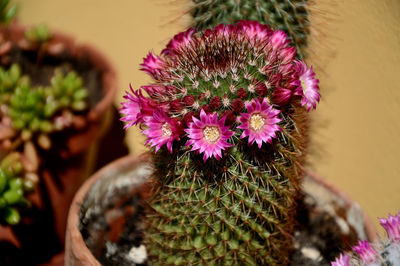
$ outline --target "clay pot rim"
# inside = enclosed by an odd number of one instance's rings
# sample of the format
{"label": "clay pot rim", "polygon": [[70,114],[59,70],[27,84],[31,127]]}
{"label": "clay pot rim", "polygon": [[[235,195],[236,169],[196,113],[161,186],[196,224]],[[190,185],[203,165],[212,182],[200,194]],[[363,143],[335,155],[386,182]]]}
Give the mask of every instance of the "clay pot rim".
{"label": "clay pot rim", "polygon": [[[65,254],[73,254],[78,259],[87,263],[91,263],[87,265],[101,265],[93,255],[84,242],[81,232],[78,228],[79,220],[79,214],[81,209],[81,205],[85,197],[93,185],[110,171],[114,169],[128,165],[132,165],[142,161],[148,161],[151,155],[147,152],[138,156],[128,155],[116,160],[102,168],[84,183],[75,195],[69,211],[67,225],[67,237],[66,250]],[[317,175],[308,171],[303,172],[314,181],[344,200],[349,205],[356,203],[354,200],[341,190],[329,182]],[[370,218],[366,214],[364,210],[360,208],[363,215],[366,232],[369,239],[374,242],[378,239],[378,234]],[[68,260],[70,259],[67,255],[65,260],[68,266]],[[73,237],[74,243],[68,243]]]}
{"label": "clay pot rim", "polygon": [[[357,204],[358,206],[358,203],[352,199],[349,195],[342,190],[337,187],[330,182],[323,178],[317,174],[316,174],[305,169],[304,174],[311,178],[316,182],[320,184],[325,188],[335,194],[340,198],[341,198],[349,205],[353,204]],[[361,207],[360,206],[360,210],[363,216],[365,229],[367,234],[368,239],[372,242],[375,242],[379,240],[379,237],[376,229],[371,219]]]}
{"label": "clay pot rim", "polygon": [[[128,155],[118,159],[102,168],[98,171],[82,185],[74,197],[69,210],[67,222],[66,250],[65,254],[73,253],[76,257],[85,262],[92,262],[88,265],[101,265],[93,255],[86,245],[84,241],[81,233],[78,227],[79,221],[79,214],[81,209],[81,205],[87,194],[90,190],[93,185],[99,180],[105,176],[111,171],[127,165],[132,165],[141,162],[149,160],[149,153],[144,153],[138,156]],[[68,257],[65,258],[66,265],[68,265]],[[67,243],[73,239],[74,239],[74,243]]]}

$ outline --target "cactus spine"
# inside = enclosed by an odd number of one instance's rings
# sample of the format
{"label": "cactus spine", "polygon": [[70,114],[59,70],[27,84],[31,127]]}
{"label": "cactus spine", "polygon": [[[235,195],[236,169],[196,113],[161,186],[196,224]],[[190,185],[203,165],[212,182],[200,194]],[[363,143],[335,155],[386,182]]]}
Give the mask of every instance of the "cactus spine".
{"label": "cactus spine", "polygon": [[[318,80],[304,62],[295,60],[296,49],[290,46],[286,34],[281,31],[274,31],[267,26],[253,21],[242,21],[234,25],[221,25],[198,34],[192,29],[177,35],[170,41],[160,57],[149,53],[141,68],[152,76],[156,83],[126,94],[127,101],[122,104],[123,121],[128,122],[127,127],[138,124],[143,128],[149,145],[155,148],[154,162],[156,170],[148,220],[148,231],[146,237],[151,263],[158,265],[232,265],[239,264],[258,265],[262,264],[275,265],[287,262],[297,197],[299,192],[298,181],[301,172],[299,159],[303,149],[302,129],[298,126],[306,118],[303,106],[308,110],[315,108],[319,97]],[[149,97],[143,96],[142,90],[146,91]]]}
{"label": "cactus spine", "polygon": [[309,0],[192,0],[192,7],[190,11],[193,21],[191,26],[201,30],[221,24],[230,24],[242,20],[252,20],[269,25],[274,29],[283,30],[288,34],[292,44],[296,47],[298,57],[302,59],[306,56],[307,37],[309,32],[308,12],[306,8],[308,4]]}

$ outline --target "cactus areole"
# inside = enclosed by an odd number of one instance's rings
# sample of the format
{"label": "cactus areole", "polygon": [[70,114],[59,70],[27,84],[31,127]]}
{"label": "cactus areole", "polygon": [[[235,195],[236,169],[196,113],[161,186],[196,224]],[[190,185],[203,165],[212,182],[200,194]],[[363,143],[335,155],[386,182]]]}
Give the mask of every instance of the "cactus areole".
{"label": "cactus areole", "polygon": [[145,238],[151,264],[216,265],[246,264],[253,265],[266,264],[273,265],[287,262],[291,246],[296,202],[299,192],[300,166],[304,145],[302,137],[302,122],[308,110],[315,108],[320,98],[318,82],[313,71],[304,62],[295,59],[296,49],[289,46],[289,41],[285,33],[253,21],[241,21],[233,25],[219,25],[201,32],[190,29],[175,36],[159,56],[149,53],[141,67],[154,79],[154,83],[126,93],[121,111],[127,127],[138,124],[147,138],[147,144],[155,149],[154,161],[155,169],[154,183],[147,220],[148,227]]}

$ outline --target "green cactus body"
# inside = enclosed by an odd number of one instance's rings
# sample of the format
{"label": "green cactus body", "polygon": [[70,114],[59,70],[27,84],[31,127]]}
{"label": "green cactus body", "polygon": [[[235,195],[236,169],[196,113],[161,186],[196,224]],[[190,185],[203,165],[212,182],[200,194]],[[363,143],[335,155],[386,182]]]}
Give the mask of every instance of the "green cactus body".
{"label": "green cactus body", "polygon": [[306,7],[309,1],[307,0],[192,0],[193,6],[191,9],[191,14],[193,18],[192,27],[199,29],[204,29],[215,26],[221,23],[226,24],[230,24],[242,20],[253,20],[265,24],[270,25],[272,28],[282,30],[288,33],[290,39],[296,47],[299,58],[304,58],[306,54],[305,48],[307,44],[307,37],[309,33],[308,13]]}
{"label": "green cactus body", "polygon": [[313,72],[304,62],[295,60],[296,50],[290,46],[285,33],[271,30],[268,26],[252,21],[243,21],[234,25],[221,25],[197,34],[192,29],[174,36],[160,57],[150,54],[144,60],[143,69],[154,78],[155,84],[142,87],[150,97],[145,97],[140,90],[126,96],[127,102],[123,103],[122,113],[127,114],[122,120],[135,124],[140,124],[148,138],[147,143],[155,149],[154,163],[155,167],[154,185],[148,217],[148,231],[145,237],[152,265],[279,265],[288,261],[299,189],[298,184],[301,174],[301,164],[304,141],[302,137],[306,106],[309,111],[319,99],[318,83]]}
{"label": "green cactus body", "polygon": [[156,156],[155,161],[158,172],[157,180],[166,181],[156,185],[157,195],[151,200],[151,205],[155,212],[151,214],[148,244],[155,265],[165,265],[165,262],[178,265],[252,265],[284,263],[288,256],[287,252],[290,245],[290,235],[293,230],[293,220],[298,190],[297,185],[299,170],[296,166],[296,158],[301,149],[293,141],[297,138],[294,127],[294,123],[288,122],[284,133],[279,134],[278,138],[281,145],[277,145],[276,150],[265,149],[249,151],[248,147],[233,147],[228,157],[213,165],[205,165],[201,157],[192,155],[187,152],[183,154],[174,154],[172,161],[164,162],[169,155],[165,152]]}

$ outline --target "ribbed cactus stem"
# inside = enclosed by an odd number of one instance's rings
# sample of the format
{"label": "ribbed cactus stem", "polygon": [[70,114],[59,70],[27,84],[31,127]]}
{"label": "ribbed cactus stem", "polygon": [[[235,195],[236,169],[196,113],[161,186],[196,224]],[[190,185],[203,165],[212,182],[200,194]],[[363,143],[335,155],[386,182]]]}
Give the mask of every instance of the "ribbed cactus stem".
{"label": "ribbed cactus stem", "polygon": [[[299,152],[291,140],[292,136],[281,133],[278,138],[282,144],[277,146],[276,150],[254,150],[249,154],[248,147],[233,147],[228,157],[213,165],[204,165],[201,157],[187,153],[180,156],[176,154],[176,160],[167,163],[175,166],[167,172],[163,162],[168,154],[160,153],[155,159],[159,177],[167,181],[157,185],[154,190],[160,190],[150,202],[155,211],[151,216],[148,246],[155,263],[163,264],[166,260],[172,264],[188,265],[195,262],[205,265],[217,264],[222,265],[242,264],[251,265],[267,264],[271,266],[288,258],[287,252],[290,247],[290,238],[294,225],[293,220],[298,190],[297,185],[298,169],[295,165],[296,156]],[[294,126],[288,122],[287,127]]]}

